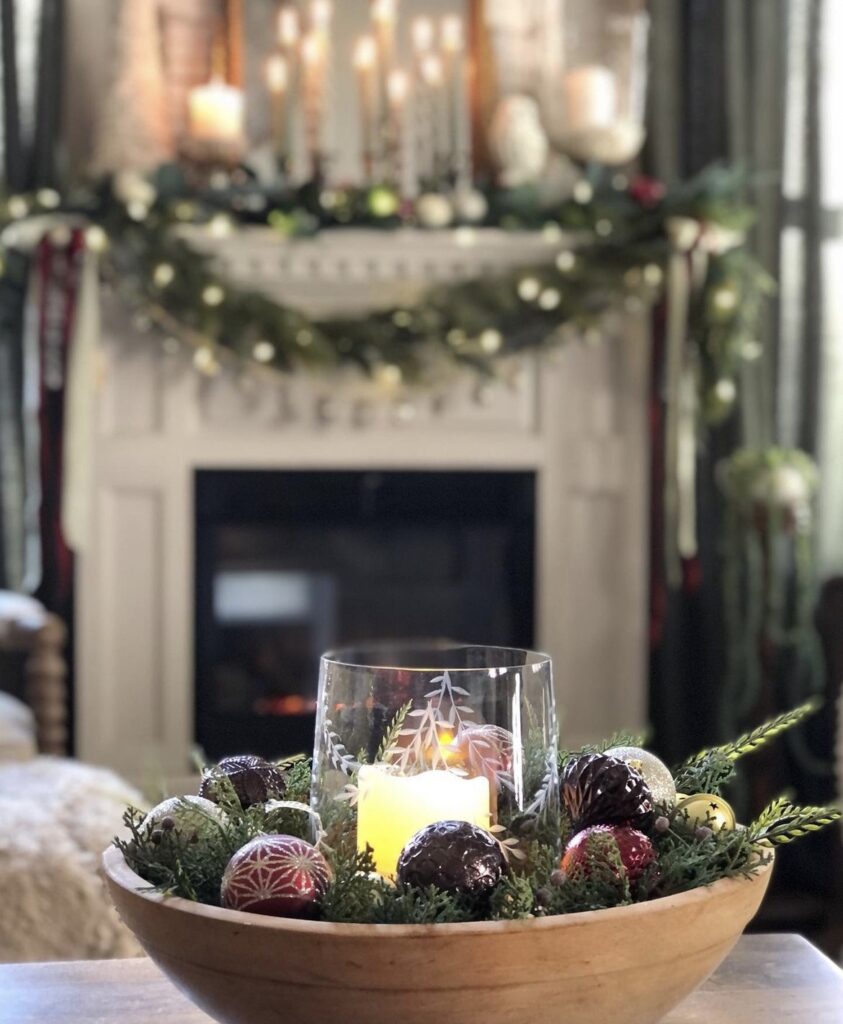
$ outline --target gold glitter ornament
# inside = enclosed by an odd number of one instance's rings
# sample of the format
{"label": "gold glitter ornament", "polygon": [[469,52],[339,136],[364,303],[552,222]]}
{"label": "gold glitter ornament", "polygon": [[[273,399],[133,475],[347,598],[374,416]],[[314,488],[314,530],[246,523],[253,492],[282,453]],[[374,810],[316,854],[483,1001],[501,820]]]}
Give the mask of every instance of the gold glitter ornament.
{"label": "gold glitter ornament", "polygon": [[704,826],[716,831],[723,829],[735,829],[737,823],[734,811],[727,801],[717,795],[704,793],[685,796],[677,802],[676,808],[677,814],[686,814],[690,826],[695,827]]}
{"label": "gold glitter ornament", "polygon": [[676,803],[677,797],[675,784],[670,770],[657,756],[642,748],[634,746],[618,746],[605,751],[607,755],[625,762],[642,777],[650,790],[654,803],[666,807],[671,807]]}

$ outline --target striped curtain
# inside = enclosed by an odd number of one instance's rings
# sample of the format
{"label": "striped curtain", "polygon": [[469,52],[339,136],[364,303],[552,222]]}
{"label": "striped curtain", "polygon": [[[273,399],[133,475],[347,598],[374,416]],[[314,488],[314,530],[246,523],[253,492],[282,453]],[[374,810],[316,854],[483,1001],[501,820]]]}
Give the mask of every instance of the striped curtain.
{"label": "striped curtain", "polygon": [[[26,191],[56,184],[59,130],[64,0],[0,0],[0,158],[0,175],[4,192]],[[24,431],[21,395],[23,378],[22,309],[28,271],[27,260],[10,252],[5,256],[6,270],[0,280],[0,498],[0,588],[20,589],[25,583],[27,554],[38,539],[26,526],[24,510],[28,473],[23,444]]]}
{"label": "striped curtain", "polygon": [[[752,237],[756,252],[779,283],[778,295],[769,307],[763,327],[764,355],[744,367],[740,418],[725,443],[758,446],[777,444],[805,449],[819,461],[821,478],[818,518],[818,562],[821,579],[843,574],[843,129],[843,1],[834,0],[650,0],[653,23],[649,161],[653,173],[669,179],[683,176],[718,158],[745,164],[752,173],[751,197],[760,214]],[[660,664],[654,674],[655,686],[666,694],[676,676]],[[704,622],[705,636],[695,638],[704,647],[717,641],[717,614]],[[839,788],[843,791],[843,711],[841,707],[838,748]],[[705,479],[717,454],[717,440],[700,468],[705,499]],[[719,585],[714,578],[700,604],[712,608]],[[716,512],[706,525],[716,530]],[[688,644],[687,633],[677,647]],[[705,529],[706,509],[700,511]]]}

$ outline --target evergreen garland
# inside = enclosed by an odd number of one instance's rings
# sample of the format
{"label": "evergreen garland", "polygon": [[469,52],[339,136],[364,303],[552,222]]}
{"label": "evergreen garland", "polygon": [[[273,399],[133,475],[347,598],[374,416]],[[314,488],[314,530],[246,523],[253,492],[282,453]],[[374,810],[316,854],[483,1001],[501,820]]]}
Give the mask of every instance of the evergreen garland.
{"label": "evergreen garland", "polygon": [[[559,836],[534,838],[523,843],[524,859],[510,862],[510,869],[490,896],[470,898],[443,892],[432,886],[421,889],[389,882],[375,873],[371,850],[356,850],[356,810],[350,802],[339,802],[335,819],[328,823],[328,840],[322,845],[334,873],[330,886],[316,907],[317,919],[334,922],[376,924],[436,924],[483,920],[512,920],[604,909],[671,895],[729,878],[750,877],[771,860],[772,848],[812,834],[842,818],[839,808],[794,805],[786,796],[772,802],[747,828],[715,830],[695,826],[683,811],[667,810],[657,821],[650,837],[658,857],[634,884],[628,877],[613,838],[600,833],[588,839],[589,867],[576,866],[566,875],[560,868],[558,849],[571,838],[571,823],[562,816]],[[222,873],[232,855],[256,835],[282,832],[309,839],[306,814],[259,804],[243,809],[228,779],[219,772],[215,777],[221,815],[208,815],[200,836],[146,822],[144,814],[130,807],[124,818],[130,836],[114,840],[130,867],[155,890],[218,906]],[[676,770],[676,780],[684,792],[717,792],[733,774],[736,761],[800,722],[816,707],[808,703],[775,718],[729,744],[697,753]],[[281,763],[290,799],[308,802],[311,766],[309,758],[299,757]],[[615,736],[598,750],[639,737]]]}
{"label": "evergreen garland", "polygon": [[414,222],[412,210],[405,220],[373,214],[367,195],[348,190],[317,190],[307,187],[294,193],[262,193],[256,186],[199,192],[190,189],[175,167],[162,168],[151,181],[115,179],[62,196],[50,191],[0,201],[0,223],[6,247],[15,248],[16,222],[38,213],[86,220],[95,232],[104,276],[137,314],[136,320],[194,349],[197,369],[212,376],[227,358],[233,365],[311,371],[352,368],[392,392],[406,385],[434,386],[450,372],[468,371],[486,379],[506,374],[506,357],[551,349],[563,341],[562,326],[585,335],[610,311],[631,304],[642,307],[662,297],[666,265],[680,235],[691,235],[688,245],[704,255],[705,274],[689,314],[688,337],[699,353],[700,409],[708,423],[719,423],[732,408],[741,361],[758,355],[758,318],[771,281],[745,246],[744,233],[754,216],[742,197],[745,174],[717,165],[675,188],[641,190],[606,176],[596,178],[572,198],[548,206],[533,189],[490,193],[486,225],[508,230],[542,230],[551,240],[568,233],[576,245],[548,251],[547,263],[428,290],[417,302],[357,318],[313,319],[258,292],[241,288],[222,278],[209,257],[198,250],[185,227],[207,225],[212,232],[231,230],[238,221],[265,223],[285,236],[309,233],[327,227],[366,226],[390,229]]}

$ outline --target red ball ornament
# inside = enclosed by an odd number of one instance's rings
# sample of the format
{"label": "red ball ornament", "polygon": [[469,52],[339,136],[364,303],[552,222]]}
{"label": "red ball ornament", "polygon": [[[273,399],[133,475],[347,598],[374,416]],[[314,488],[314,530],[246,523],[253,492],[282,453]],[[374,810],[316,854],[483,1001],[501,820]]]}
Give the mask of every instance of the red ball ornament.
{"label": "red ball ornament", "polygon": [[639,879],[647,867],[655,862],[657,855],[649,838],[638,830],[628,826],[595,825],[580,832],[568,843],[561,864],[562,870],[569,875],[578,869],[588,874],[596,863],[611,864],[612,848],[617,850],[630,883]]}
{"label": "red ball ornament", "polygon": [[224,908],[280,917],[297,917],[306,915],[327,889],[330,881],[330,868],[322,854],[312,845],[298,838],[287,835],[267,835],[254,838],[234,854],[224,871],[221,887],[221,901]]}
{"label": "red ball ornament", "polygon": [[666,194],[666,186],[659,180],[639,174],[632,180],[628,188],[630,198],[644,208],[652,208],[658,205]]}

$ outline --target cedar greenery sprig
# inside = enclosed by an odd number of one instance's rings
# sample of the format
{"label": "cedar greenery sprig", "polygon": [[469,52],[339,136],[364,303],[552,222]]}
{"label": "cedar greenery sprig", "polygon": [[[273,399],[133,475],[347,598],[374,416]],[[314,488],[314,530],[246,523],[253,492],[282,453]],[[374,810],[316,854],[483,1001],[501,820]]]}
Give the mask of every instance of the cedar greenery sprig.
{"label": "cedar greenery sprig", "polygon": [[797,725],[806,718],[820,709],[822,703],[814,698],[790,710],[785,712],[756,728],[744,734],[735,741],[719,748],[733,761],[747,754],[755,751],[787,730]]}
{"label": "cedar greenery sprig", "polygon": [[812,699],[769,720],[730,743],[698,752],[690,757],[673,771],[674,778],[678,791],[689,795],[697,793],[718,793],[722,787],[735,776],[735,761],[747,754],[754,752],[789,729],[797,725],[820,708],[820,702]]}
{"label": "cedar greenery sprig", "polygon": [[799,806],[791,804],[786,798],[780,798],[767,807],[747,830],[750,840],[756,844],[769,843],[775,845],[784,845],[818,831],[841,819],[843,812],[839,808],[816,806]]}

